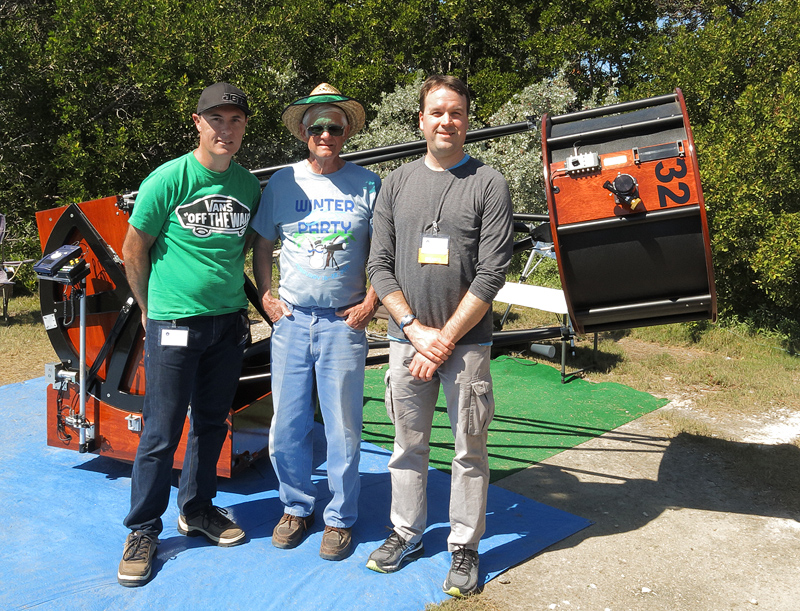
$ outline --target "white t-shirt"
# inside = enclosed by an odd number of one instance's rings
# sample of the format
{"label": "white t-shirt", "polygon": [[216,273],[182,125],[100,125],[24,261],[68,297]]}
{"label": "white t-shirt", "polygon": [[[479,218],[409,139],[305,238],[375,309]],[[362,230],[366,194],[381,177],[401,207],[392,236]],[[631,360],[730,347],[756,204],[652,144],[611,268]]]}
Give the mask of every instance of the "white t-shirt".
{"label": "white t-shirt", "polygon": [[279,296],[288,303],[304,307],[327,307],[342,308],[362,301],[366,293],[366,261],[369,254],[373,210],[381,182],[379,176],[373,172],[349,162],[335,173],[321,175],[311,172],[307,161],[302,161],[279,171],[271,177],[263,192],[259,209],[251,225],[261,236],[272,241],[281,240]]}

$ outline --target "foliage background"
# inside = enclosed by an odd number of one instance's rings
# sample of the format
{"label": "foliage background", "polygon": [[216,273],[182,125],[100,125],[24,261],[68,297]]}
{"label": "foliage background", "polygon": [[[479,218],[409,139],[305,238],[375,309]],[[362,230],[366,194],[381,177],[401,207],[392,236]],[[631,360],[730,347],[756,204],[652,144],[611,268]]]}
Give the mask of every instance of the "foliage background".
{"label": "foliage background", "polygon": [[[283,107],[324,80],[366,103],[369,129],[350,143],[350,150],[416,139],[416,91],[423,76],[436,71],[457,75],[467,81],[474,96],[472,127],[504,124],[547,113],[558,114],[594,105],[659,95],[681,86],[686,97],[699,157],[709,219],[722,319],[799,337],[800,290],[797,280],[800,264],[800,67],[800,5],[794,0],[421,0],[335,0],[228,0],[175,2],[171,0],[0,0],[0,207],[9,219],[8,259],[38,256],[34,212],[134,189],[153,168],[196,145],[190,114],[203,87],[219,79],[234,82],[248,93],[255,109],[238,162],[254,170],[299,159],[303,149],[279,123]],[[510,182],[517,211],[544,212],[540,142],[536,131],[474,145],[470,152],[502,171]]]}

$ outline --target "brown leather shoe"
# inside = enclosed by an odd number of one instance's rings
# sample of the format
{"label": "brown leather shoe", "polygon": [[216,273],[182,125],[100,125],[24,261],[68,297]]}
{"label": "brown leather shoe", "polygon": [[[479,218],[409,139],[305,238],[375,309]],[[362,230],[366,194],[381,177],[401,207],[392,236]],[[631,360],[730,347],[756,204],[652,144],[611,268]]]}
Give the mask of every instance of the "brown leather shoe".
{"label": "brown leather shoe", "polygon": [[326,525],[320,549],[320,557],[327,560],[336,561],[341,560],[348,556],[351,551],[352,538],[350,528],[339,528]]}
{"label": "brown leather shoe", "polygon": [[284,513],[284,514],[274,529],[272,537],[272,542],[275,547],[283,549],[291,549],[296,547],[300,543],[307,532],[314,522],[314,514],[304,517],[300,517]]}

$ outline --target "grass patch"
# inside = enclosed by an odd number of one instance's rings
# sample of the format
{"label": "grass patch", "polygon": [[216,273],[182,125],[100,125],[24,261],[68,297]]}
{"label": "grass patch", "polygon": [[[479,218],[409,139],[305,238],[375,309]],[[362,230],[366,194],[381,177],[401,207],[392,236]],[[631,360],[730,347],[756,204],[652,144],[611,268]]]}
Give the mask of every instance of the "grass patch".
{"label": "grass patch", "polygon": [[[605,372],[602,379],[609,376],[624,384],[661,396],[691,393],[697,408],[714,416],[743,417],[788,409],[795,410],[800,403],[800,359],[783,350],[776,339],[761,335],[744,335],[720,325],[712,325],[695,341],[688,335],[685,324],[636,329],[619,339],[604,339],[600,345],[602,351],[618,349],[622,358],[618,366]],[[633,347],[643,341],[645,349]]]}
{"label": "grass patch", "polygon": [[683,433],[699,437],[710,438],[714,438],[718,436],[714,431],[713,427],[707,423],[672,412],[667,411],[660,414],[660,417],[671,425],[673,437]]}
{"label": "grass patch", "polygon": [[9,302],[9,320],[7,324],[0,321],[0,385],[12,384],[44,375],[44,364],[58,360],[51,346],[42,322],[38,296],[28,296],[14,296]]}

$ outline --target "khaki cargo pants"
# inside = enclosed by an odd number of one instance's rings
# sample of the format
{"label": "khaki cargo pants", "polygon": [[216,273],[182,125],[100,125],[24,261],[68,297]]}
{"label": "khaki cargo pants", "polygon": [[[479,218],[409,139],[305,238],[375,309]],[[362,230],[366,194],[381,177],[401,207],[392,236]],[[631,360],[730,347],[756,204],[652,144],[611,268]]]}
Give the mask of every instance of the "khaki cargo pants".
{"label": "khaki cargo pants", "polygon": [[451,530],[448,540],[448,548],[451,552],[460,545],[476,550],[484,532],[489,473],[486,433],[495,411],[490,370],[490,347],[476,344],[458,345],[430,382],[417,380],[408,372],[408,365],[416,351],[411,345],[392,341],[390,347],[390,365],[387,377],[386,402],[387,413],[395,426],[394,451],[389,463],[392,485],[391,519],[396,532],[406,540],[415,542],[421,539],[427,520],[427,504],[426,491],[432,421],[441,383],[444,390],[451,427],[455,440],[455,456],[452,462],[451,489],[449,511]]}

